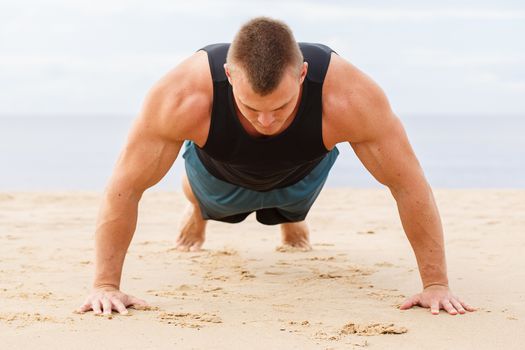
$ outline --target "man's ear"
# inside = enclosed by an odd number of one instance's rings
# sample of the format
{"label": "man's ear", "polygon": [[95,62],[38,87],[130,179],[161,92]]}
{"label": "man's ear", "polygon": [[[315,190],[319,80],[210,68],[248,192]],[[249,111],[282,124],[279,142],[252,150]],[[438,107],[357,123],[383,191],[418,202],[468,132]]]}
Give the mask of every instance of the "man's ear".
{"label": "man's ear", "polygon": [[304,80],[306,77],[308,69],[308,63],[306,62],[304,62],[301,70],[300,77],[300,83],[302,84]]}
{"label": "man's ear", "polygon": [[230,84],[230,85],[232,84],[231,73],[230,69],[229,68],[227,63],[224,63],[223,68],[224,66],[225,73],[227,77]]}

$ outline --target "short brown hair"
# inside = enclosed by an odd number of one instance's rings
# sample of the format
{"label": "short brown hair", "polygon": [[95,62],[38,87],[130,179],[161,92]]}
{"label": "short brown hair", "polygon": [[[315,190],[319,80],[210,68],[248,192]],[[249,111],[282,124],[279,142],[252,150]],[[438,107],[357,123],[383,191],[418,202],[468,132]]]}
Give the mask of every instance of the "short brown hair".
{"label": "short brown hair", "polygon": [[254,91],[263,96],[272,92],[278,85],[285,71],[290,67],[295,68],[299,71],[303,61],[303,56],[290,28],[284,22],[266,17],[257,17],[249,21],[242,26],[236,35],[229,49],[227,57],[227,63],[231,65],[237,65],[243,70]]}

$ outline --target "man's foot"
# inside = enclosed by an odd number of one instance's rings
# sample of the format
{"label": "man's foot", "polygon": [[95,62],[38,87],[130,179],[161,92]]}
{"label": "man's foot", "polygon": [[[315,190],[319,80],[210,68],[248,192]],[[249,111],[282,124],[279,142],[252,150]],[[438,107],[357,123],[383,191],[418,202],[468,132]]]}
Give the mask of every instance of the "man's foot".
{"label": "man's foot", "polygon": [[177,240],[175,249],[186,252],[191,251],[191,252],[200,251],[205,239],[205,235],[206,221],[202,219],[199,209],[192,204],[190,204],[185,210],[182,217],[179,231],[181,231]]}
{"label": "man's foot", "polygon": [[278,251],[292,251],[296,250],[301,251],[308,251],[313,250],[309,242],[309,230],[307,225],[305,221],[300,221],[302,222],[284,223],[280,225],[281,229],[282,239],[282,246],[277,248]]}

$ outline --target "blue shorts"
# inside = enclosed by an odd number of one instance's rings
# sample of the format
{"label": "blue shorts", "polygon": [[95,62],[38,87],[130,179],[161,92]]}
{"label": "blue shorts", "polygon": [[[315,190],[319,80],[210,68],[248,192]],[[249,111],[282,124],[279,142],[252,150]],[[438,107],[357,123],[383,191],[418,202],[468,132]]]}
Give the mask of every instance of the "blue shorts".
{"label": "blue shorts", "polygon": [[255,211],[257,221],[263,224],[272,225],[289,222],[303,221],[320,192],[327,178],[329,172],[339,154],[338,148],[334,147],[311,172],[298,182],[290,186],[263,192],[252,190],[223,181],[215,177],[208,172],[200,160],[196,152],[194,142],[186,141],[183,155],[187,176],[194,195],[199,203],[202,215],[205,220],[213,220],[231,223],[237,223],[242,221],[250,214]]}

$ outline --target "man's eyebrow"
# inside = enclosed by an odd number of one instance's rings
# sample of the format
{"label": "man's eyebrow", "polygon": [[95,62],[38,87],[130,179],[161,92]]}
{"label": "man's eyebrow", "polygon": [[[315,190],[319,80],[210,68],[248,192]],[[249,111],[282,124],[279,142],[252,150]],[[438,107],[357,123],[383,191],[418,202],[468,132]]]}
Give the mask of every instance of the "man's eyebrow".
{"label": "man's eyebrow", "polygon": [[[282,108],[288,104],[293,100],[293,98],[291,99],[279,107],[273,110],[274,111]],[[244,102],[240,101],[243,106],[253,111],[259,111],[245,104]]]}

